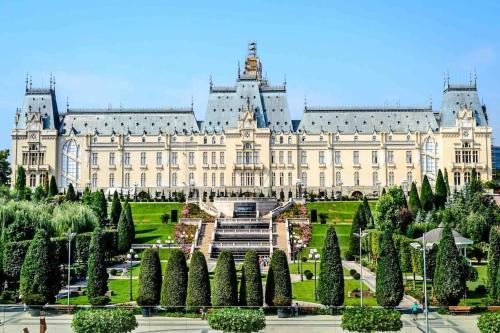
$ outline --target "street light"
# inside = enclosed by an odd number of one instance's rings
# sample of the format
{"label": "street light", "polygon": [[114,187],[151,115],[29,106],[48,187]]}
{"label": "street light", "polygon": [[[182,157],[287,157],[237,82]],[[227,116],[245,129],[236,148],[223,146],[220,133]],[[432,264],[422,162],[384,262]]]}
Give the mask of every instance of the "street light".
{"label": "street light", "polygon": [[411,243],[410,245],[414,248],[423,252],[423,270],[424,278],[423,276],[424,288],[424,306],[425,322],[425,326],[426,328],[425,333],[429,333],[428,312],[427,290],[427,285],[426,264],[426,258],[427,246],[428,248],[425,238],[425,228],[424,231],[422,238],[422,244],[416,243]]}
{"label": "street light", "polygon": [[131,302],[133,298],[132,289],[132,266],[133,260],[138,258],[137,255],[133,249],[130,249],[128,254],[127,255],[127,259],[129,259],[130,265],[130,286],[129,295],[129,299]]}
{"label": "street light", "polygon": [[171,246],[174,242],[171,237],[172,236],[168,236],[166,240],[165,239],[165,244],[167,244],[168,248],[169,252],[171,247]]}
{"label": "street light", "polygon": [[310,251],[309,258],[314,259],[314,292],[315,300],[317,300],[317,260],[321,259],[320,258],[320,254],[318,252],[317,254],[317,249],[310,249]]}
{"label": "street light", "polygon": [[302,181],[301,179],[297,179],[296,182],[296,190],[297,198],[299,198],[299,200],[302,196]]}
{"label": "street light", "polygon": [[71,276],[70,274],[71,254],[71,243],[72,239],[76,236],[76,233],[72,233],[70,228],[65,235],[68,239],[68,266],[67,295],[67,300],[68,310],[69,312],[70,300],[70,289],[71,285],[70,280]]}
{"label": "street light", "polygon": [[363,266],[361,262],[362,252],[362,238],[369,234],[365,231],[362,231],[362,228],[360,228],[358,233],[353,233],[354,236],[359,238],[359,252],[360,272],[360,304],[362,308],[363,306]]}

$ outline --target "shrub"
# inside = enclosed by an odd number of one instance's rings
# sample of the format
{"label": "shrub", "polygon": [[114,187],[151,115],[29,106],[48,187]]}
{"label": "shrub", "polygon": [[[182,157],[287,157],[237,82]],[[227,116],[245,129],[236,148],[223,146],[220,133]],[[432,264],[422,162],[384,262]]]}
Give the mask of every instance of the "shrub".
{"label": "shrub", "polygon": [[421,197],[420,199],[422,208],[426,211],[431,211],[434,207],[434,197],[431,186],[427,177],[427,175],[425,175],[422,184],[421,193]]}
{"label": "shrub", "polygon": [[410,195],[409,193],[408,207],[410,211],[413,215],[416,215],[417,213],[421,208],[421,204],[417,189],[415,182],[412,182],[411,186]]}
{"label": "shrub", "polygon": [[50,182],[48,192],[48,197],[50,198],[55,196],[59,194],[59,191],[57,185],[56,180],[53,174],[50,179]]}
{"label": "shrub", "polygon": [[150,306],[159,304],[162,281],[162,277],[160,260],[157,249],[147,249],[142,253],[142,257],[139,276],[139,287],[137,303],[142,306]]}
{"label": "shrub", "polygon": [[474,290],[476,294],[482,295],[487,293],[488,291],[488,290],[485,285],[479,285],[474,289],[476,290]]}
{"label": "shrub", "polygon": [[490,301],[494,304],[500,304],[500,227],[492,227],[490,231],[489,239],[490,243],[490,249],[488,257],[488,277],[489,297]]}
{"label": "shrub", "polygon": [[115,276],[116,276],[118,272],[117,269],[113,268],[111,268],[109,272],[110,275]]}
{"label": "shrub", "polygon": [[4,255],[3,262],[3,272],[7,280],[12,283],[18,283],[20,275],[22,266],[31,241],[20,241],[18,242],[9,242],[4,245],[4,253],[8,254],[10,255]]}
{"label": "shrub", "polygon": [[266,325],[265,315],[262,309],[257,310],[253,309],[227,308],[222,309],[216,309],[209,313],[208,318],[208,323],[211,328],[215,330],[219,330],[225,332],[245,333],[258,332],[264,329]]}
{"label": "shrub", "polygon": [[[344,302],[344,282],[343,271],[338,240],[334,226],[329,226],[324,242],[323,255],[320,265],[318,292],[320,302],[325,305],[332,306],[341,306]],[[311,279],[307,276],[306,274],[306,279]]]}
{"label": "shrub", "polygon": [[358,280],[360,279],[360,273],[357,272],[353,274],[353,279]]}
{"label": "shrub", "polygon": [[189,271],[186,303],[188,307],[195,307],[210,306],[211,302],[211,293],[209,275],[206,260],[204,254],[200,251],[195,251],[192,255]]}
{"label": "shrub", "polygon": [[403,297],[403,281],[398,254],[394,246],[392,235],[392,233],[387,229],[382,236],[380,248],[380,256],[377,262],[376,287],[376,296],[378,304],[385,307],[394,307],[400,304]]}
{"label": "shrub", "polygon": [[259,306],[259,307],[263,305],[263,290],[261,274],[259,261],[259,257],[255,251],[248,251],[245,255],[242,272],[242,276],[240,284],[240,299],[239,301],[240,305],[249,306]]}
{"label": "shrub", "polygon": [[500,313],[498,312],[494,312],[492,313],[483,313],[478,319],[477,325],[481,333],[495,333],[500,332]]}
{"label": "shrub", "polygon": [[166,268],[162,286],[160,304],[169,308],[184,307],[186,303],[188,275],[188,270],[184,253],[181,249],[172,249],[170,253]]}
{"label": "shrub", "polygon": [[215,285],[213,297],[213,302],[214,306],[234,306],[238,304],[237,283],[237,278],[233,255],[230,251],[224,250],[219,254],[215,271]]}
{"label": "shrub", "polygon": [[19,199],[22,200],[24,199],[24,195],[26,186],[26,175],[25,170],[22,166],[18,166],[17,170],[17,174],[15,186],[15,190],[16,190],[19,195],[20,193]]}
{"label": "shrub", "polygon": [[74,189],[73,185],[70,183],[68,186],[66,194],[66,201],[72,202],[77,200],[77,196]]}
{"label": "shrub", "polygon": [[97,217],[92,210],[85,206],[78,203],[65,203],[55,207],[53,211],[53,215],[51,221],[52,226],[57,236],[63,236],[70,230],[78,234],[88,232],[92,232],[98,224],[98,220]]}
{"label": "shrub", "polygon": [[357,271],[354,269],[350,269],[349,272],[349,273],[352,277]]}
{"label": "shrub", "polygon": [[354,308],[345,310],[343,315],[341,325],[342,329],[347,331],[363,333],[393,331],[399,331],[403,326],[401,319],[401,314],[395,310],[382,309],[368,308]]}
{"label": "shrub", "polygon": [[311,271],[308,271],[304,272],[304,274],[307,280],[311,280],[314,276],[314,275]]}
{"label": "shrub", "polygon": [[285,253],[281,250],[277,250],[273,252],[267,278],[265,292],[265,299],[266,303],[270,306],[274,305],[273,299],[277,296],[281,296],[285,297],[290,300],[289,306],[291,304],[292,294],[290,275],[287,258]]}
{"label": "shrub", "polygon": [[167,224],[169,220],[170,217],[169,214],[165,214],[167,213],[161,215],[161,220],[163,224]]}
{"label": "shrub", "polygon": [[81,263],[87,264],[89,255],[89,250],[92,233],[86,233],[84,234],[77,234],[75,237],[75,260]]}
{"label": "shrub", "polygon": [[130,248],[134,240],[135,236],[135,229],[132,217],[131,208],[130,204],[126,201],[122,210],[118,224],[117,231],[118,229],[118,251],[121,253],[126,253]]}
{"label": "shrub", "polygon": [[73,316],[71,326],[75,333],[125,333],[133,331],[138,325],[137,321],[132,311],[116,308],[114,309],[93,309],[77,311]]}
{"label": "shrub", "polygon": [[87,293],[90,303],[94,305],[103,305],[99,303],[105,300],[97,297],[103,297],[108,290],[108,275],[105,264],[105,254],[103,236],[102,230],[98,227],[93,232],[89,247],[89,252],[87,276]]}
{"label": "shrub", "polygon": [[438,174],[436,180],[435,186],[434,203],[436,208],[440,208],[444,207],[445,204],[447,199],[447,190],[444,178],[442,172],[439,168]]}
{"label": "shrub", "polygon": [[21,269],[20,280],[20,286],[19,291],[27,305],[28,298],[38,294],[43,304],[54,302],[60,286],[60,274],[59,269],[55,260],[53,260],[54,256],[54,250],[50,242],[49,236],[45,230],[40,229],[36,234],[29,247]]}
{"label": "shrub", "polygon": [[359,256],[359,245],[360,241],[359,237],[355,236],[354,233],[359,233],[360,229],[365,229],[367,225],[366,216],[365,211],[362,204],[360,204],[355,215],[353,219],[351,230],[349,238],[349,245],[348,249],[349,253],[355,257]]}
{"label": "shrub", "polygon": [[110,220],[111,224],[115,227],[117,227],[120,217],[122,209],[121,203],[117,191],[114,191],[113,198],[111,206],[111,213]]}
{"label": "shrub", "polygon": [[98,219],[101,226],[102,227],[103,227],[108,217],[107,210],[107,201],[103,191],[102,190],[100,191],[94,192],[92,195],[91,203],[91,207]]}

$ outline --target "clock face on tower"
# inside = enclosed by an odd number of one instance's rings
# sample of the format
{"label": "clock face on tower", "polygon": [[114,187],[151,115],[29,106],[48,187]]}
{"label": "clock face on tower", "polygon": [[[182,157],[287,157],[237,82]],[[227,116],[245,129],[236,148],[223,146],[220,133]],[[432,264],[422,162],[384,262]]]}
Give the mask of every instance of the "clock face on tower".
{"label": "clock face on tower", "polygon": [[250,133],[249,132],[245,132],[244,134],[245,138],[249,138],[250,137]]}
{"label": "clock face on tower", "polygon": [[470,137],[469,136],[469,132],[468,131],[464,131],[463,133],[463,137],[466,138]]}
{"label": "clock face on tower", "polygon": [[36,140],[37,138],[37,134],[35,133],[30,133],[29,138],[32,140]]}

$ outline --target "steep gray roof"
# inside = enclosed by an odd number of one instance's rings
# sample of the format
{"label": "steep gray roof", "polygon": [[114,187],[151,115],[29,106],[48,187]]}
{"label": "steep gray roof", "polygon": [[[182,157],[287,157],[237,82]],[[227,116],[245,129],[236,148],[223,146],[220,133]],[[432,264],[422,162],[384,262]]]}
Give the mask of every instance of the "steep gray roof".
{"label": "steep gray roof", "polygon": [[299,131],[305,131],[309,133],[318,133],[322,131],[342,132],[347,133],[372,133],[376,131],[403,133],[418,131],[422,132],[427,131],[429,127],[433,130],[438,130],[439,126],[435,115],[431,109],[427,107],[385,107],[306,107],[303,118],[298,127]]}
{"label": "steep gray roof", "polygon": [[43,89],[27,88],[25,94],[22,108],[17,110],[16,118],[19,117],[16,126],[18,128],[26,128],[27,124],[27,113],[32,112],[39,113],[43,121],[43,129],[57,129],[59,125],[59,116],[55,94],[55,90],[51,89]]}
{"label": "steep gray roof", "polygon": [[448,84],[445,88],[441,106],[441,127],[454,127],[460,110],[466,107],[473,112],[474,117],[476,121],[476,126],[487,126],[487,116],[485,110],[482,106],[477,92],[477,88],[476,84],[471,82],[469,85]]}
{"label": "steep gray roof", "polygon": [[66,113],[62,114],[60,132],[62,134],[67,134],[71,131],[75,131],[75,134],[84,134],[95,133],[107,135],[116,134],[129,134],[133,135],[152,134],[164,134],[200,132],[193,110],[190,108],[173,108],[143,109],[135,108],[125,109],[121,108],[119,109],[68,109]]}

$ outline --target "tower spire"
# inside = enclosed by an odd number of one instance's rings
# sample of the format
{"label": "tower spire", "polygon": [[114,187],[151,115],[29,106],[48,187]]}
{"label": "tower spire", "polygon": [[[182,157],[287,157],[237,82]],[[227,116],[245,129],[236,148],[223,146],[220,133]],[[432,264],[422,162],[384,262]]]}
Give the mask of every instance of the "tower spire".
{"label": "tower spire", "polygon": [[210,73],[209,82],[210,88],[210,92],[212,92],[213,85],[212,76]]}
{"label": "tower spire", "polygon": [[27,71],[25,81],[25,90],[26,92],[28,91],[29,75]]}

